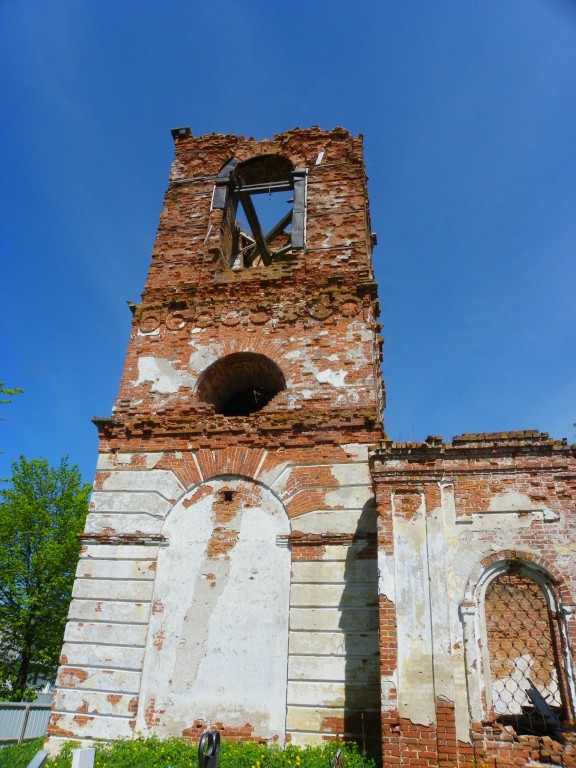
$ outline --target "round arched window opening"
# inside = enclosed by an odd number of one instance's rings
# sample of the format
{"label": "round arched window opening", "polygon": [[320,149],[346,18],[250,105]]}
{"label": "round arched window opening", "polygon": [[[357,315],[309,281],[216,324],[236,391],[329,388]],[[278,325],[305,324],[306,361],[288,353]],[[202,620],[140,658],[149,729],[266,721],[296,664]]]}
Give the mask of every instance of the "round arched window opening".
{"label": "round arched window opening", "polygon": [[512,726],[518,734],[548,735],[562,741],[561,722],[572,710],[572,693],[573,687],[568,650],[565,644],[566,632],[564,612],[560,606],[557,585],[552,577],[541,566],[518,559],[506,559],[496,563],[485,572],[477,587],[477,598],[482,606],[479,629],[481,636],[478,648],[482,656],[480,667],[484,669],[484,681],[490,718],[493,714],[499,723]]}
{"label": "round arched window opening", "polygon": [[228,355],[220,359],[207,368],[201,376],[197,386],[197,393],[204,402],[212,405],[217,413],[227,416],[247,416],[264,408],[278,393],[286,388],[285,378],[280,368],[270,359],[263,355],[249,352],[242,352]]}

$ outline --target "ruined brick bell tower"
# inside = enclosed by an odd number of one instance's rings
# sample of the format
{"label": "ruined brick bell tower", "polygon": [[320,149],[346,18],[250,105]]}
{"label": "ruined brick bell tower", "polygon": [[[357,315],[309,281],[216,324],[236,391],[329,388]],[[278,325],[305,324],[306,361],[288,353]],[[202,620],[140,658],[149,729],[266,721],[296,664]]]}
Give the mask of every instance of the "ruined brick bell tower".
{"label": "ruined brick bell tower", "polygon": [[344,131],[294,130],[262,142],[224,134],[196,137],[186,128],[174,130],[175,155],[145,290],[134,316],[126,363],[112,417],[96,420],[100,436],[99,463],[65,640],[50,731],[52,740],[130,737],[134,731],[198,738],[207,727],[218,726],[225,738],[252,738],[309,743],[337,733],[380,743],[380,706],[375,509],[368,462],[368,446],[382,437],[383,397],[377,299],[371,264],[372,244],[361,140]]}

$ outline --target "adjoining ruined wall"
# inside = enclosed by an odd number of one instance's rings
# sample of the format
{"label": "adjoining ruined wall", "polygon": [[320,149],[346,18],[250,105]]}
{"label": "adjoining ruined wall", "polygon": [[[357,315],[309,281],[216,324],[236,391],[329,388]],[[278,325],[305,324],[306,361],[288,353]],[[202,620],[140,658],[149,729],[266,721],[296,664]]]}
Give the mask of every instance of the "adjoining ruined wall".
{"label": "adjoining ruined wall", "polygon": [[[111,418],[99,419],[100,456],[65,639],[50,729],[52,746],[66,739],[128,738],[135,730],[197,739],[207,727],[218,726],[224,738],[251,738],[308,743],[341,734],[380,742],[375,511],[367,447],[382,437],[381,344],[361,141],[340,128],[330,132],[295,130],[261,142],[234,136],[192,137],[189,131],[175,132],[176,152],[142,304],[134,309],[134,322],[121,385]],[[306,173],[306,246],[280,255],[267,265],[239,267],[230,257],[232,211],[214,206],[218,173],[228,160],[280,154]],[[245,416],[224,416],[220,403],[234,393],[240,380],[277,392],[265,406]]]}
{"label": "adjoining ruined wall", "polygon": [[[564,760],[564,765],[574,765],[574,698],[573,657],[576,639],[576,549],[574,538],[576,515],[576,450],[539,432],[464,436],[444,445],[438,437],[421,444],[382,442],[371,453],[371,465],[376,491],[379,551],[383,753],[385,764],[411,766],[469,766],[472,760],[492,765],[527,764],[532,760]],[[486,611],[496,611],[492,600],[484,601],[488,585],[498,585],[497,575],[518,572],[517,586],[527,577],[543,601],[550,599],[552,638],[557,637],[557,658],[567,734],[564,747],[545,737],[515,734],[512,724],[498,717],[503,711],[520,712],[518,704],[510,706],[511,690],[522,704],[530,703],[516,684],[527,685],[519,671],[530,669],[534,681],[554,705],[560,696],[550,681],[552,672],[538,675],[537,634],[546,623],[541,617],[519,626],[512,613],[500,622],[498,636],[494,634],[494,615],[487,631]],[[509,678],[494,662],[497,642],[500,662],[508,669]],[[543,638],[544,647],[549,654],[552,640]],[[525,603],[518,598],[516,610],[521,614]],[[509,642],[501,638],[508,621]]]}

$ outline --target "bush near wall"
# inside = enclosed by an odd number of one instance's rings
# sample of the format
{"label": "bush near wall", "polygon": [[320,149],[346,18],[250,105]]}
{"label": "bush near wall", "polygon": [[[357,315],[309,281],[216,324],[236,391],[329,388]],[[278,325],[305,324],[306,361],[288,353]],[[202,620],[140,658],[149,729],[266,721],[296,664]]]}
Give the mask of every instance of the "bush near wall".
{"label": "bush near wall", "polygon": [[[334,740],[320,746],[302,748],[290,745],[283,748],[248,742],[223,742],[220,757],[219,768],[330,768],[330,763],[339,746],[344,754],[345,768],[375,768],[375,762],[369,758],[364,759],[354,744],[337,744]],[[178,739],[163,741],[153,738],[138,738],[130,741],[120,741],[96,746],[95,768],[164,768],[198,768],[197,746]],[[16,747],[10,747],[0,750],[0,768],[25,768],[36,752],[41,749],[43,740],[39,739]],[[47,768],[71,768],[71,756],[74,745],[70,744],[65,746],[58,756],[48,761]]]}

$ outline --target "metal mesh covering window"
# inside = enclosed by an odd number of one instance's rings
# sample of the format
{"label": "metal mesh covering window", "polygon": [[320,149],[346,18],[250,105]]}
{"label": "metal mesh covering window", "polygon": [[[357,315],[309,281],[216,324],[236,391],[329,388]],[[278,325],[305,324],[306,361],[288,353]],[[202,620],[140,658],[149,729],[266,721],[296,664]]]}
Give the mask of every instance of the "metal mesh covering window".
{"label": "metal mesh covering window", "polygon": [[559,636],[555,614],[550,610],[544,591],[538,583],[520,572],[519,568],[512,568],[495,578],[488,586],[485,595],[485,616],[492,691],[492,702],[495,713],[505,719],[509,717],[526,732],[535,732],[537,723],[531,721],[526,728],[522,728],[524,720],[539,720],[527,691],[533,686],[544,699],[549,707],[559,713],[562,709],[560,650]]}

